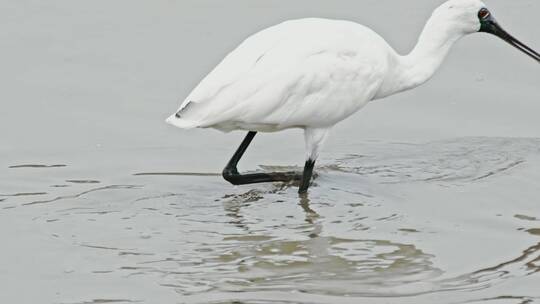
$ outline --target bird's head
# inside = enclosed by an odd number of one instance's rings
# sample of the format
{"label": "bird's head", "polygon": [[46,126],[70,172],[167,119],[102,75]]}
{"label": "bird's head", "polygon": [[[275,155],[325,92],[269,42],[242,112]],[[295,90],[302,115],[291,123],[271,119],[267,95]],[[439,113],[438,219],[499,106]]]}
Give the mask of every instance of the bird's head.
{"label": "bird's head", "polygon": [[462,35],[470,34],[478,32],[488,33],[497,36],[534,59],[540,63],[540,54],[535,51],[518,40],[503,29],[499,24],[483,2],[479,0],[449,0],[435,10],[432,18],[447,25],[447,28],[457,32]]}

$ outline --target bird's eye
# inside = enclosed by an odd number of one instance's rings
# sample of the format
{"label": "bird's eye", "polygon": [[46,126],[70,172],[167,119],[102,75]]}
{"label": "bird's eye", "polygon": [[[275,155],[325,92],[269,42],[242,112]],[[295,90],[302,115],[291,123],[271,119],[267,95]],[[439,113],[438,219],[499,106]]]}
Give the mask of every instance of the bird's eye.
{"label": "bird's eye", "polygon": [[491,14],[488,9],[484,8],[482,8],[479,12],[478,16],[479,16],[480,19],[484,19],[488,18]]}

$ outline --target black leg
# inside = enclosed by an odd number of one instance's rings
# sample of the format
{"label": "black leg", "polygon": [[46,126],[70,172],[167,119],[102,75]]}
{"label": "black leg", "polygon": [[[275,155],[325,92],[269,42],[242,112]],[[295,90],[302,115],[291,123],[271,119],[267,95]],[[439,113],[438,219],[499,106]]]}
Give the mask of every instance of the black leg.
{"label": "black leg", "polygon": [[302,193],[306,193],[309,187],[311,180],[315,163],[316,162],[310,159],[305,163],[302,180],[299,189],[299,193],[302,194]]}
{"label": "black leg", "polygon": [[286,172],[264,173],[240,174],[237,169],[237,165],[243,155],[257,133],[252,131],[253,132],[249,132],[231,159],[223,171],[223,178],[234,185],[238,185],[269,182],[283,182],[300,181],[303,177],[295,172]]}

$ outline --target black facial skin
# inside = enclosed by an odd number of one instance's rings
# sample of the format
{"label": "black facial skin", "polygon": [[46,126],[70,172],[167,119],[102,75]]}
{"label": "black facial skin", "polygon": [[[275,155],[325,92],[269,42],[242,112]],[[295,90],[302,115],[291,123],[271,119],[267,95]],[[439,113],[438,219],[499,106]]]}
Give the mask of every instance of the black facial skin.
{"label": "black facial skin", "polygon": [[498,23],[491,13],[486,8],[482,8],[479,12],[478,15],[481,25],[479,32],[483,32],[495,35],[499,37],[508,43],[520,50],[540,63],[540,54],[535,51],[515,38],[504,30]]}

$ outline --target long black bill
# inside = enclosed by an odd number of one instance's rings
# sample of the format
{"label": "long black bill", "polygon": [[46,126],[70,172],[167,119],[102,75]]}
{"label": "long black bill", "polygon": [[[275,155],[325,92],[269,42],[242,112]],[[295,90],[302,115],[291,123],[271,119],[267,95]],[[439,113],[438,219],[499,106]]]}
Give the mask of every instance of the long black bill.
{"label": "long black bill", "polygon": [[492,34],[497,36],[523,52],[540,63],[540,54],[529,47],[511,35],[503,29],[492,15],[481,21],[481,27],[480,32],[484,32]]}

